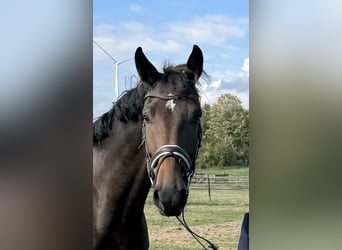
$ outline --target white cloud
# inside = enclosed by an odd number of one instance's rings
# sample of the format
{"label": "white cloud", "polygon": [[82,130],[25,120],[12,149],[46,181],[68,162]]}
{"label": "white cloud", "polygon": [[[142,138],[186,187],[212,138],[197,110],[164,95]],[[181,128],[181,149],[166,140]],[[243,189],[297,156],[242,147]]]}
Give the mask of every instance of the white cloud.
{"label": "white cloud", "polygon": [[133,4],[132,4],[129,6],[130,10],[134,13],[139,14],[143,12],[144,12],[145,9],[142,5],[135,3]]}
{"label": "white cloud", "polygon": [[244,62],[243,67],[241,68],[246,74],[248,78],[249,76],[249,57],[245,59]]}
{"label": "white cloud", "polygon": [[[139,46],[143,47],[144,51],[159,52],[171,52],[178,53],[184,50],[182,41],[178,41],[170,38],[165,34],[161,34],[138,22],[124,22],[116,25],[107,25],[105,24],[94,27],[94,40],[98,43],[119,61],[132,57],[134,52],[133,50]],[[103,62],[104,60],[108,60],[106,55],[100,50],[96,48],[93,52],[93,59],[95,64]]]}
{"label": "white cloud", "polygon": [[249,59],[247,57],[244,61],[243,67],[241,68],[243,72],[234,72],[230,71],[218,72],[215,74],[215,78],[210,82],[202,85],[201,91],[202,100],[201,98],[202,103],[208,103],[212,104],[217,102],[218,98],[223,94],[229,93],[234,95],[238,97],[242,102],[243,107],[247,109],[249,108],[249,70],[248,63]]}
{"label": "white cloud", "polygon": [[222,15],[212,15],[196,16],[193,20],[189,21],[180,22],[176,22],[169,24],[169,28],[171,32],[172,36],[178,39],[180,38],[184,39],[189,42],[198,42],[205,43],[217,46],[225,43],[228,38],[238,38],[242,37],[247,33],[248,19],[246,18],[232,19]]}
{"label": "white cloud", "polygon": [[221,95],[229,93],[236,96],[241,100],[242,104],[242,105],[245,109],[249,109],[249,91],[247,90],[242,92],[235,89],[221,89],[223,90],[215,91],[203,91],[205,92],[201,94],[201,99],[202,103],[207,103],[212,104],[216,103],[218,99]]}
{"label": "white cloud", "polygon": [[[158,52],[185,53],[186,49],[190,45],[197,43],[227,47],[227,39],[232,38],[239,38],[245,35],[248,31],[248,18],[243,18],[233,19],[220,15],[206,15],[196,17],[189,21],[169,23],[162,26],[162,30],[153,29],[141,23],[133,21],[120,23],[113,25],[105,24],[94,26],[94,39],[113,55],[120,61],[132,56],[136,47],[142,46],[145,51]],[[106,57],[101,51],[94,49],[94,63],[101,63]],[[131,8],[135,10],[141,9],[143,7],[134,3]]]}
{"label": "white cloud", "polygon": [[218,79],[218,80],[212,82],[210,85],[211,88],[217,89],[221,86],[222,82],[222,79]]}

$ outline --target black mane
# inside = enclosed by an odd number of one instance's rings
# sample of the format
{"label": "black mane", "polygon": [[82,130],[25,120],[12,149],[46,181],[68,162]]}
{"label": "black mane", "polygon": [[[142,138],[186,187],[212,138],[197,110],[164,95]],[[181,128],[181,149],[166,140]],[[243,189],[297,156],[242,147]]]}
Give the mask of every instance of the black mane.
{"label": "black mane", "polygon": [[109,136],[114,121],[119,121],[125,123],[129,121],[137,122],[142,121],[142,111],[144,103],[144,97],[148,90],[147,84],[143,82],[140,82],[137,87],[128,91],[113,105],[112,109],[102,115],[93,123],[93,145],[97,145],[101,143],[105,139]]}

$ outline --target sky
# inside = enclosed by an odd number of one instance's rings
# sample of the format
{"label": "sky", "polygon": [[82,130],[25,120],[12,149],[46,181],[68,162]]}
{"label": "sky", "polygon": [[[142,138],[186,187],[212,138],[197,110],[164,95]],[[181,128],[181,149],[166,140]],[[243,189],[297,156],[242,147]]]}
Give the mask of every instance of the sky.
{"label": "sky", "polygon": [[[108,111],[116,100],[115,87],[115,71],[112,57],[118,62],[126,61],[119,65],[119,96],[126,90],[135,87],[138,79],[133,58],[136,48],[141,46],[148,58],[158,70],[162,71],[163,63],[177,64],[186,63],[194,44],[200,47],[204,56],[204,69],[210,78],[201,78],[199,87],[201,95],[201,103],[214,104],[220,95],[227,93],[235,95],[241,100],[244,108],[249,109],[249,8],[247,0],[238,1],[234,0],[204,0],[200,1],[192,0],[155,1],[151,0],[138,1],[110,0],[94,0],[93,5],[93,62],[93,117],[95,118]],[[110,56],[103,52],[98,46],[99,44]]]}

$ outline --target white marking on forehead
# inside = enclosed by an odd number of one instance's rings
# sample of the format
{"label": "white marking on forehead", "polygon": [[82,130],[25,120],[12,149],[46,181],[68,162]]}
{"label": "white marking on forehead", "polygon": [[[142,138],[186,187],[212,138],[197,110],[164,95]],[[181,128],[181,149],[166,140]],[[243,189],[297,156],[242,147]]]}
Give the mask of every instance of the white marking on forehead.
{"label": "white marking on forehead", "polygon": [[169,110],[174,111],[174,109],[176,105],[175,100],[173,99],[169,100],[166,102],[166,108],[171,109]]}

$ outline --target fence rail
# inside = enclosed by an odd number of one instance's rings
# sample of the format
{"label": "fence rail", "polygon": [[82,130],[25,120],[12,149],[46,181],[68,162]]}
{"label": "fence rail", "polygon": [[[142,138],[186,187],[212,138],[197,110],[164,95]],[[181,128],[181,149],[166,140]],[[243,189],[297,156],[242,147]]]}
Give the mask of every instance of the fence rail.
{"label": "fence rail", "polygon": [[198,189],[233,189],[237,188],[248,189],[249,187],[249,176],[232,176],[228,174],[219,174],[213,175],[199,174],[195,174],[192,179],[192,181],[191,188]]}

